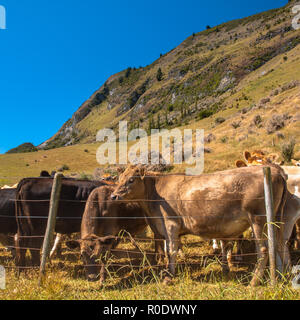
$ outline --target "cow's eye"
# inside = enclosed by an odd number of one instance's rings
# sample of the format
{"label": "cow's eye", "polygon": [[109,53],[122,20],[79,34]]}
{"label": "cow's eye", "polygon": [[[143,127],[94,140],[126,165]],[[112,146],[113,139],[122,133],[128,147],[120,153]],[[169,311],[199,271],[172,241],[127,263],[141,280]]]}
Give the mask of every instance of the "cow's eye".
{"label": "cow's eye", "polygon": [[129,183],[133,183],[134,181],[133,177],[132,179],[131,177],[129,180]]}

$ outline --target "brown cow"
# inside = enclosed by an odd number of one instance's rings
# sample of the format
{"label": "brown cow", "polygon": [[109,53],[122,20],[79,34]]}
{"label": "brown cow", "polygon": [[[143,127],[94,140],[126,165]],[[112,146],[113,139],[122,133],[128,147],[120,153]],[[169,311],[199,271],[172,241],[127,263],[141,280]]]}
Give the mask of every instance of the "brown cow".
{"label": "brown cow", "polygon": [[[280,166],[288,176],[287,186],[289,191],[290,192],[298,197],[300,196],[300,171],[298,166],[297,168],[297,164],[296,160],[292,160],[293,166]],[[246,162],[241,160],[236,161],[236,166],[239,167],[257,166],[266,164],[267,163],[271,163],[276,159],[273,157],[266,158],[264,153],[260,151],[255,151],[251,153],[245,150],[244,155]],[[300,250],[300,219],[295,224],[289,244],[290,247],[294,246],[296,250]]]}
{"label": "brown cow", "polygon": [[[267,243],[263,233],[266,222],[264,195],[263,172],[261,167],[250,167],[194,176],[174,175],[150,175],[146,173],[143,167],[131,166],[120,176],[119,184],[112,196],[113,200],[122,199],[138,201],[147,214],[152,230],[166,240],[169,262],[168,269],[171,275],[175,275],[175,266],[179,235],[192,234],[200,236],[204,239],[229,238],[237,237],[251,226],[257,243],[258,263],[251,284],[256,286],[261,278],[268,259],[267,250]],[[271,167],[274,202],[274,208],[276,215],[276,220],[284,222],[286,217],[281,215],[287,196],[287,189],[286,182],[280,167]],[[289,261],[289,253],[283,241],[283,228],[280,228],[280,235],[277,250],[282,258],[283,264],[288,265]],[[165,281],[170,281],[170,278],[166,277]]]}
{"label": "brown cow", "polygon": [[[25,265],[26,248],[30,248],[29,250],[31,254],[32,264],[37,267],[40,263],[40,251],[43,241],[42,237],[45,233],[49,211],[49,205],[53,182],[53,178],[44,177],[42,178],[25,178],[19,184],[16,193],[16,215],[18,235],[16,243],[17,251],[16,264],[21,271]],[[85,202],[92,191],[96,188],[107,184],[102,181],[77,180],[69,178],[63,178],[56,222],[55,232],[62,234],[68,234],[80,232],[81,221],[85,206]]]}
{"label": "brown cow", "polygon": [[[106,277],[105,266],[106,259],[111,250],[115,248],[119,241],[119,235],[121,231],[125,231],[133,236],[139,234],[145,230],[148,225],[146,221],[144,210],[137,202],[117,202],[110,199],[115,187],[109,186],[104,186],[94,190],[89,196],[82,219],[81,228],[81,240],[77,241],[68,241],[67,245],[72,248],[81,247],[81,255],[85,268],[86,276],[89,281],[97,281],[99,278],[99,268],[97,262],[97,258],[101,260],[100,282],[103,283]],[[156,253],[163,254],[163,244],[159,241],[155,241],[155,249]]]}

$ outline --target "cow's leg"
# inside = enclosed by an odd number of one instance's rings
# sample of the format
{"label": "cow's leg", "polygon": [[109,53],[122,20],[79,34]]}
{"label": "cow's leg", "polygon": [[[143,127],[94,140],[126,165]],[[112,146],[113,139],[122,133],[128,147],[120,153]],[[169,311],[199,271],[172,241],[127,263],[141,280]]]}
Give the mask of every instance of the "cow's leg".
{"label": "cow's leg", "polygon": [[236,255],[234,260],[240,262],[243,260],[242,255],[243,237],[244,239],[243,233],[239,238],[242,240],[238,240],[236,241],[237,245],[237,248]]}
{"label": "cow's leg", "polygon": [[22,271],[26,270],[25,269],[26,263],[26,254],[27,250],[26,247],[28,247],[28,242],[26,238],[22,238],[19,234],[15,238],[16,259],[16,265],[18,274]]}
{"label": "cow's leg", "polygon": [[62,245],[63,235],[58,233],[56,236],[54,244],[50,253],[50,259],[52,259],[54,257],[55,253],[58,258],[61,258],[61,253]]}
{"label": "cow's leg", "polygon": [[15,234],[13,238],[10,239],[10,251],[13,258],[14,259],[16,259],[16,245],[18,237],[18,234]]}
{"label": "cow's leg", "polygon": [[257,263],[252,280],[251,281],[251,286],[257,286],[260,282],[262,279],[264,272],[268,259],[268,255],[267,244],[266,240],[262,239],[263,235],[263,224],[253,223],[252,225],[254,236],[256,241],[257,255]]}
{"label": "cow's leg", "polygon": [[43,242],[43,238],[31,238],[30,241],[30,249],[29,249],[31,256],[31,263],[33,267],[40,266],[40,251],[42,247]]}
{"label": "cow's leg", "polygon": [[[281,228],[280,232],[277,232],[277,245],[276,250],[277,250],[276,254],[277,264],[277,269],[282,273],[286,273],[291,265],[291,258],[288,244],[289,240],[284,238],[282,227]],[[291,228],[287,225],[283,226],[286,228]]]}
{"label": "cow's leg", "polygon": [[179,240],[178,247],[178,254],[180,257],[181,258],[185,258],[185,255],[183,251],[183,246],[181,241],[180,238],[179,238],[178,242]]}
{"label": "cow's leg", "polygon": [[166,248],[168,260],[168,275],[165,276],[164,280],[164,284],[167,284],[171,282],[172,278],[174,278],[176,271],[175,273],[176,267],[176,259],[178,252],[179,245],[180,241],[178,232],[174,228],[169,236],[169,239],[165,241],[166,245]]}
{"label": "cow's leg", "polygon": [[154,235],[155,241],[155,259],[156,263],[160,263],[163,259],[165,254],[164,247],[164,241],[162,240],[157,240],[159,239],[159,235]]}
{"label": "cow's leg", "polygon": [[107,276],[107,271],[106,267],[108,259],[111,254],[111,250],[115,249],[118,245],[120,243],[121,239],[120,239],[113,241],[112,245],[107,248],[107,250],[104,250],[105,254],[103,255],[100,254],[100,265],[99,282],[101,288],[104,284],[106,280]]}
{"label": "cow's leg", "polygon": [[222,269],[223,273],[228,273],[230,270],[231,265],[232,267],[232,256],[233,244],[231,241],[221,240],[220,243],[221,243],[222,259]]}
{"label": "cow's leg", "polygon": [[214,239],[212,240],[213,244],[213,253],[216,254],[217,254],[219,249],[218,240]]}
{"label": "cow's leg", "polygon": [[295,225],[296,233],[295,245],[295,249],[298,250],[300,249],[300,220],[298,220]]}
{"label": "cow's leg", "polygon": [[102,286],[106,280],[107,276],[106,266],[107,260],[107,259],[105,256],[101,262],[101,266],[100,270],[99,279],[100,286]]}

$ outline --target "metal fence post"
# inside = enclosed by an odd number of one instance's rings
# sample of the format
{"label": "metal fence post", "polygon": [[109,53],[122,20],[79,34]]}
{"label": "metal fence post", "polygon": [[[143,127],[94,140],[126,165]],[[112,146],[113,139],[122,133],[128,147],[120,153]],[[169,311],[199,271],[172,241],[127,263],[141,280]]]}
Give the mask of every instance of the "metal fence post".
{"label": "metal fence post", "polygon": [[272,184],[271,171],[270,167],[263,167],[264,177],[264,185],[265,203],[267,219],[268,235],[269,262],[270,268],[271,284],[274,285],[276,284],[276,238],[274,222],[275,222],[274,211],[273,195]]}
{"label": "metal fence post", "polygon": [[60,196],[61,188],[61,183],[63,175],[62,173],[57,173],[54,178],[53,183],[50,202],[48,219],[47,226],[43,244],[41,264],[40,265],[39,286],[41,286],[45,273],[46,261],[49,255],[50,251],[50,246],[53,240],[53,236],[55,228],[56,220]]}

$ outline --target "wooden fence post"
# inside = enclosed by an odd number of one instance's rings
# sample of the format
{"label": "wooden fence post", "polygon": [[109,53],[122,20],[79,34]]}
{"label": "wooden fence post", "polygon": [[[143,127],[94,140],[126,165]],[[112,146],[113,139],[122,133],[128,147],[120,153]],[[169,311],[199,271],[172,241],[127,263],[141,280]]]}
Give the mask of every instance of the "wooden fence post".
{"label": "wooden fence post", "polygon": [[40,287],[44,278],[45,274],[46,261],[49,255],[50,251],[50,246],[53,240],[53,236],[55,228],[56,220],[60,196],[61,188],[61,183],[63,175],[62,173],[56,173],[54,178],[53,183],[50,202],[48,219],[47,226],[43,244],[41,264],[40,265],[39,285]]}
{"label": "wooden fence post", "polygon": [[271,284],[274,285],[276,284],[276,237],[275,228],[274,221],[275,223],[274,210],[273,195],[272,184],[271,171],[270,167],[263,167],[264,177],[264,185],[265,203],[267,219],[268,235],[269,262],[270,268]]}

